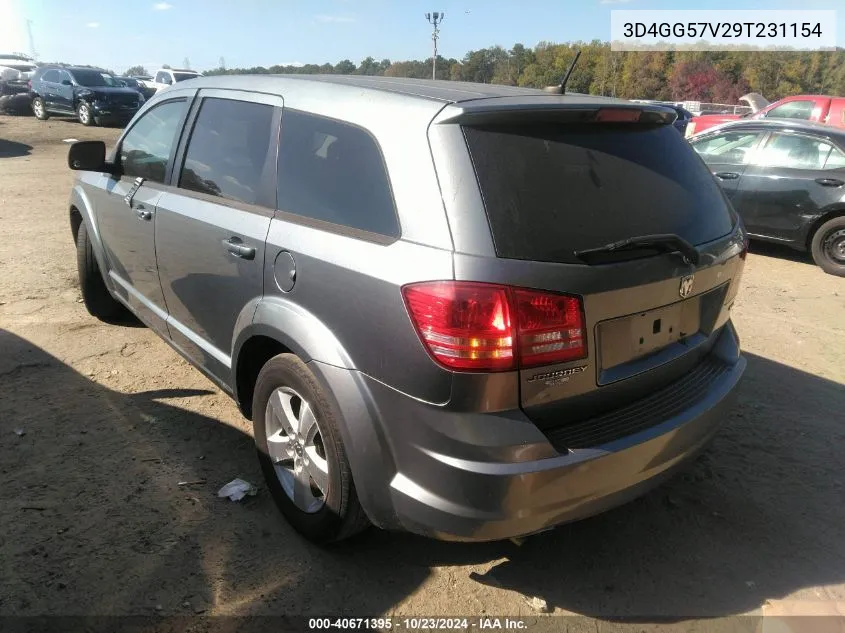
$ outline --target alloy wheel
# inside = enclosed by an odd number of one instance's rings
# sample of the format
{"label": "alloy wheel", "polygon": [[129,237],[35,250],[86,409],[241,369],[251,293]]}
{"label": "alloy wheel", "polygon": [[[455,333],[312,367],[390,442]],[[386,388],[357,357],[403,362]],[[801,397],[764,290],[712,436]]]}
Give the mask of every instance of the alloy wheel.
{"label": "alloy wheel", "polygon": [[265,427],[268,453],[282,487],[298,509],[308,513],[316,513],[324,506],[329,484],[328,464],[319,423],[311,406],[299,393],[289,387],[278,387],[271,395],[265,413]]}

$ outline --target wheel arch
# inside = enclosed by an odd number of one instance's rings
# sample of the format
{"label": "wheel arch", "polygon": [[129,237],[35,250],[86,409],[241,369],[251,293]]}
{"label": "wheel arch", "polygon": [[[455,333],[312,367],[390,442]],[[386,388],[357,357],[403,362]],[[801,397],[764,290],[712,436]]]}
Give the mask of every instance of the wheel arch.
{"label": "wheel arch", "polygon": [[811,252],[813,239],[817,231],[822,225],[830,220],[840,216],[845,216],[845,202],[842,202],[828,208],[817,218],[811,223],[808,229],[805,241],[805,247],[808,252]]}
{"label": "wheel arch", "polygon": [[266,361],[280,353],[293,353],[306,363],[315,360],[339,367],[352,369],[353,365],[348,354],[334,335],[316,316],[286,298],[280,297],[264,297],[243,309],[236,326],[232,356],[232,387],[239,409],[247,419],[251,419],[252,396],[258,373]]}
{"label": "wheel arch", "polygon": [[80,227],[85,224],[89,238],[92,244],[93,251],[107,288],[113,291],[113,285],[108,274],[109,269],[105,255],[104,248],[90,199],[80,183],[76,182],[72,188],[69,204],[69,219],[72,236],[75,246]]}
{"label": "wheel arch", "polygon": [[240,320],[248,322],[236,336],[232,357],[232,391],[239,409],[248,420],[252,418],[252,402],[256,380],[261,369],[269,359],[280,353],[293,353],[305,362],[323,388],[335,412],[360,502],[370,520],[379,527],[396,527],[398,523],[391,503],[388,484],[391,474],[395,471],[388,442],[378,430],[378,411],[361,375],[355,371],[350,358],[332,332],[313,315],[285,298],[265,297],[252,306],[245,307]]}

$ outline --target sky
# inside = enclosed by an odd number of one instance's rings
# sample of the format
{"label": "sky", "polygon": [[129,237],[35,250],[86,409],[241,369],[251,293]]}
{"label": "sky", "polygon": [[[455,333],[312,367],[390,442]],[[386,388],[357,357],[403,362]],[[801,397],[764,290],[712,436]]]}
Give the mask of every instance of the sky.
{"label": "sky", "polygon": [[441,10],[447,15],[441,27],[438,53],[461,60],[467,51],[498,44],[508,48],[518,41],[530,47],[541,41],[609,40],[611,9],[840,9],[837,19],[838,42],[845,43],[845,4],[840,0],[607,0],[396,0],[205,0],[120,0],[111,3],[100,0],[0,0],[0,52],[32,52],[27,30],[28,20],[38,60],[102,66],[120,72],[138,63],[151,71],[163,64],[180,67],[187,57],[193,69],[204,70],[219,66],[222,56],[228,68],[280,64],[337,62],[347,58],[357,63],[367,56],[397,60],[431,58],[431,28],[423,14]]}

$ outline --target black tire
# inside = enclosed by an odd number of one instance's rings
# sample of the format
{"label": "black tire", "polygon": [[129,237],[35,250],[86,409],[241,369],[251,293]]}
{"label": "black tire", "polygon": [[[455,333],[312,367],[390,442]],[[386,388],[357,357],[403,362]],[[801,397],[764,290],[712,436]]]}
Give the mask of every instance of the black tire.
{"label": "black tire", "polygon": [[105,284],[96,259],[93,252],[93,248],[84,222],[82,222],[78,230],[77,239],[77,261],[79,282],[84,305],[91,315],[105,322],[113,322],[126,318],[128,311],[125,306],[111,296]]}
{"label": "black tire", "polygon": [[[370,524],[358,500],[348,462],[333,408],[316,378],[301,360],[293,354],[280,354],[269,360],[260,371],[255,386],[253,400],[253,430],[258,457],[266,483],[278,507],[289,523],[308,540],[322,544],[339,541],[366,529]],[[329,484],[323,505],[317,512],[309,513],[298,508],[283,488],[268,452],[265,417],[270,396],[278,387],[286,387],[294,390],[308,401],[317,419],[329,473]]]}
{"label": "black tire", "polygon": [[32,101],[32,107],[33,113],[37,119],[44,121],[49,120],[49,115],[46,109],[46,105],[41,97],[36,96]]}
{"label": "black tire", "polygon": [[82,100],[77,107],[77,117],[80,123],[86,126],[92,126],[96,125],[95,117],[90,105],[86,102]]}
{"label": "black tire", "polygon": [[811,246],[811,251],[813,259],[826,273],[838,276],[845,277],[845,216],[840,216],[827,221],[818,228],[812,237]]}

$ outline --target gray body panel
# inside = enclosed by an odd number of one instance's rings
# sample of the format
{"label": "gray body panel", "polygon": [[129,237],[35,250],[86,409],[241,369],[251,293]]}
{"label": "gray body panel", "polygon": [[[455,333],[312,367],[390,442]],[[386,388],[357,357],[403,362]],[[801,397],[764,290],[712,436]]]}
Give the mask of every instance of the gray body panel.
{"label": "gray body panel", "polygon": [[[121,197],[125,184],[102,174],[82,174],[70,202],[90,227],[94,248],[109,289],[196,366],[232,394],[238,394],[242,352],[255,337],[270,337],[305,361],[323,386],[335,410],[361,504],[376,526],[410,530],[441,538],[487,540],[534,532],[599,511],[637,494],[701,448],[718,426],[744,367],[729,316],[741,268],[742,229],[699,247],[704,259],[695,271],[695,291],[683,301],[695,301],[698,333],[649,355],[620,348],[602,353],[602,337],[609,338],[613,320],[677,304],[682,277],[694,271],[677,257],[668,255],[598,266],[547,263],[497,258],[476,176],[459,123],[522,112],[625,102],[575,95],[555,96],[536,90],[483,85],[359,77],[226,77],[192,79],[190,87],[161,90],[137,115],[175,94],[193,97],[187,131],[204,96],[270,103],[280,108],[281,140],[284,144],[285,112],[292,110],[335,119],[365,130],[379,144],[402,234],[396,239],[299,216],[291,209],[247,205],[179,188],[177,176],[189,134],[184,132],[172,156],[165,185],[143,185],[136,193],[137,203],[153,207],[152,219],[143,222]],[[582,297],[586,316],[588,357],[579,361],[497,373],[453,373],[433,360],[415,330],[400,291],[405,284],[436,280],[470,280],[562,292]],[[684,375],[705,361],[722,367],[682,411],[657,412],[645,427],[611,443],[572,451],[554,440],[556,429],[572,423],[584,424],[679,383]],[[223,242],[233,239],[254,251],[251,258],[236,257]],[[565,380],[536,381],[537,372],[564,372],[579,369]]]}

